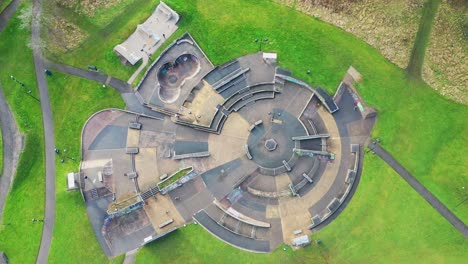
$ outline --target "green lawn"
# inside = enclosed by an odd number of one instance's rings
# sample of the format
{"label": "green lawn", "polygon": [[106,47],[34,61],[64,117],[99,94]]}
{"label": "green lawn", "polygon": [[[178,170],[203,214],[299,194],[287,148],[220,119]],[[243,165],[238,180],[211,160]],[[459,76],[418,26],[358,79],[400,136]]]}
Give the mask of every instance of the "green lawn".
{"label": "green lawn", "polygon": [[[72,65],[81,68],[85,68],[89,65],[95,65],[102,71],[107,74],[126,81],[140,65],[130,66],[123,66],[113,49],[114,47],[128,38],[134,31],[139,23],[141,23],[149,17],[160,0],[123,0],[121,3],[108,9],[101,9],[97,11],[96,15],[92,18],[77,14],[74,9],[56,8],[54,1],[49,1],[45,3],[46,7],[46,13],[48,17],[59,14],[70,22],[75,24],[88,34],[88,37],[82,42],[78,48],[71,52],[62,53],[58,51],[46,49],[47,55],[52,60]],[[81,52],[86,51],[86,53]]]}
{"label": "green lawn", "polygon": [[[380,137],[384,146],[417,178],[464,221],[468,223],[468,192],[467,157],[466,153],[468,124],[465,120],[468,115],[468,107],[454,103],[440,96],[423,82],[410,80],[405,71],[388,62],[377,51],[348,33],[286,7],[264,0],[215,1],[201,0],[196,1],[166,0],[182,16],[177,36],[187,31],[192,34],[214,64],[220,64],[239,56],[258,51],[255,38],[269,38],[269,43],[264,45],[263,50],[278,52],[280,66],[291,69],[295,75],[314,85],[319,85],[333,93],[350,65],[356,66],[365,80],[357,86],[365,100],[379,110],[378,122],[373,134]],[[272,263],[349,262],[459,263],[468,257],[467,241],[396,174],[375,156],[366,157],[362,180],[355,196],[341,216],[328,227],[314,235],[313,239],[321,239],[323,244],[295,252],[279,249],[274,254],[256,255],[237,250],[221,242],[196,226],[185,228],[142,249],[137,258],[139,263],[170,262],[205,263],[220,259],[225,262]],[[44,199],[44,174],[43,135],[40,106],[9,79],[11,72],[37,95],[31,52],[26,46],[31,32],[18,30],[18,21],[15,17],[4,32],[0,33],[0,81],[22,132],[26,137],[25,149],[21,157],[16,178],[5,208],[4,225],[0,227],[0,250],[6,252],[12,263],[34,263],[42,230],[41,224],[31,224],[31,218],[42,218]],[[154,9],[158,1],[137,0],[127,5],[125,11],[117,10],[108,11],[120,14],[112,20],[101,15],[88,19],[75,15],[68,16],[91,35],[77,50],[66,54],[55,54],[50,58],[80,67],[94,64],[109,74],[125,80],[135,70],[120,65],[112,48],[127,37]],[[67,157],[79,157],[80,145],[79,135],[86,119],[97,110],[112,106],[122,108],[124,103],[112,89],[103,89],[96,83],[55,73],[49,81],[57,147],[68,150]],[[107,262],[91,229],[80,193],[65,191],[65,174],[78,169],[78,164],[68,159],[62,164],[57,159],[57,218],[49,261],[53,263],[66,263],[72,260],[88,263]],[[122,262],[122,256],[112,261]]]}
{"label": "green lawn", "polygon": [[[108,261],[97,241],[88,219],[84,202],[79,191],[66,191],[66,175],[70,172],[77,172],[79,168],[79,162],[81,154],[80,145],[80,139],[82,128],[87,119],[94,113],[105,108],[124,108],[124,104],[119,94],[112,88],[103,89],[99,83],[54,72],[52,77],[48,79],[48,84],[54,121],[56,146],[60,149],[62,154],[57,156],[56,163],[56,220],[49,259],[49,263],[66,263],[72,258],[78,259],[83,263],[104,263]],[[118,263],[122,262],[123,256],[112,260]],[[65,163],[59,162],[63,158]],[[86,247],[82,244],[86,240]],[[76,158],[77,162],[70,159]],[[63,153],[66,148],[67,152]]]}
{"label": "green lawn", "polygon": [[[355,37],[336,28],[282,6],[261,0],[260,4],[250,1],[182,1],[170,0],[166,2],[183,16],[174,38],[187,31],[191,33],[214,63],[220,64],[239,56],[258,51],[258,45],[253,40],[257,38],[269,38],[269,43],[264,45],[263,50],[278,52],[280,65],[293,71],[295,75],[314,85],[321,85],[330,92],[334,92],[349,65],[353,65],[365,76],[358,88],[368,102],[379,109],[379,118],[374,135],[382,138],[383,145],[450,208],[454,209],[458,216],[467,221],[468,217],[466,204],[459,205],[468,194],[459,187],[467,183],[463,164],[467,162],[462,148],[453,148],[454,144],[466,144],[466,138],[459,135],[468,128],[462,119],[468,112],[465,106],[458,105],[439,96],[426,84],[408,79],[405,71],[388,62],[375,50]],[[384,262],[382,252],[390,252],[389,259],[409,262],[425,252],[428,261],[434,256],[447,262],[465,256],[466,245],[460,235],[402,180],[380,161],[367,159],[362,183],[351,205],[338,220],[315,236],[323,240],[324,244],[319,251],[308,249],[294,253],[288,253],[282,258],[290,260],[313,258],[333,259],[339,263],[350,255],[352,262],[369,259],[378,262]],[[227,256],[245,256],[247,262],[252,262],[251,255],[221,243],[204,232],[192,227],[169,236],[162,242],[157,242],[143,249],[138,259],[164,261],[178,257],[180,261],[203,262],[218,256],[215,252]],[[284,252],[280,250],[273,255],[262,255],[258,260],[276,262]],[[165,250],[176,246],[180,252],[188,249],[191,254],[174,256],[173,251]],[[83,46],[79,53],[93,53],[92,46]],[[311,69],[312,75],[306,75],[306,69]]]}
{"label": "green lawn", "polygon": [[338,263],[348,262],[353,263],[462,263],[468,256],[468,241],[442,217],[415,191],[398,175],[381,160],[376,156],[366,154],[363,175],[356,193],[351,202],[339,218],[317,234],[313,235],[313,239],[319,239],[323,241],[329,258]]}
{"label": "green lawn", "polygon": [[438,8],[442,0],[426,0],[423,10],[422,16],[417,35],[416,36],[409,63],[407,69],[409,75],[415,78],[421,78],[422,71],[426,50],[429,40],[431,34],[431,30],[434,23]]}
{"label": "green lawn", "polygon": [[[44,180],[45,176],[44,169],[44,152],[43,129],[40,104],[33,99],[18,85],[9,78],[11,73],[32,91],[32,95],[38,97],[32,56],[32,52],[26,45],[30,38],[30,31],[18,29],[19,21],[17,17],[13,17],[3,32],[0,33],[0,79],[5,95],[17,122],[20,130],[25,137],[25,147],[20,158],[17,171],[12,188],[5,205],[3,219],[3,225],[0,225],[0,251],[6,252],[11,263],[35,263],[42,231],[42,226],[40,222],[32,223],[31,218],[42,219],[44,208]],[[25,7],[28,1],[24,1],[20,9]]]}

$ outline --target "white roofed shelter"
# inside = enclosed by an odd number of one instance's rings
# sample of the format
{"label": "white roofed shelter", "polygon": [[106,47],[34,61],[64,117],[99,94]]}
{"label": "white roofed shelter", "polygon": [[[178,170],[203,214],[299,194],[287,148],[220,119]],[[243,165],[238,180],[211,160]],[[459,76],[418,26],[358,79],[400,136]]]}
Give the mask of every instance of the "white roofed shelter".
{"label": "white roofed shelter", "polygon": [[177,26],[176,25],[179,19],[179,15],[163,2],[160,2],[153,14],[143,23],[138,25],[135,31],[127,40],[122,43],[117,45],[114,50],[122,59],[123,63],[127,63],[134,65],[140,61],[141,59],[147,62],[147,57],[154,53],[165,40],[177,30]]}

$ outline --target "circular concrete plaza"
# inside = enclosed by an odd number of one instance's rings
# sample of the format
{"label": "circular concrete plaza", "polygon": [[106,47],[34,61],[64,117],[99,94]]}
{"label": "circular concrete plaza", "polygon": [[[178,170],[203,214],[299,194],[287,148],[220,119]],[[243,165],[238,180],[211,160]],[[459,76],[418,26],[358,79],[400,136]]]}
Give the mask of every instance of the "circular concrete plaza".
{"label": "circular concrete plaza", "polygon": [[[270,168],[275,168],[283,165],[282,161],[284,160],[288,161],[294,154],[293,150],[295,146],[295,142],[292,138],[296,136],[303,136],[307,135],[307,132],[298,119],[283,109],[275,109],[269,114],[265,115],[263,119],[265,122],[253,129],[249,135],[247,143],[254,161],[260,166]],[[274,141],[270,142],[273,146],[270,151],[267,145],[269,139]]]}
{"label": "circular concrete plaza", "polygon": [[189,34],[185,34],[166,49],[158,60],[154,62],[137,88],[135,95],[138,99],[126,98],[128,111],[111,109],[97,113],[90,118],[83,129],[82,143],[83,157],[79,174],[87,177],[82,188],[91,221],[101,244],[108,255],[116,255],[162,236],[188,222],[195,221],[216,237],[238,248],[256,252],[271,252],[283,243],[294,245],[299,237],[310,234],[328,224],[343,210],[357,187],[362,167],[362,148],[372,129],[374,118],[367,118],[364,111],[355,111],[355,101],[359,97],[350,83],[343,81],[332,96],[320,88],[315,88],[296,78],[288,70],[280,68],[270,55],[262,53],[249,54],[217,66],[212,64]]}

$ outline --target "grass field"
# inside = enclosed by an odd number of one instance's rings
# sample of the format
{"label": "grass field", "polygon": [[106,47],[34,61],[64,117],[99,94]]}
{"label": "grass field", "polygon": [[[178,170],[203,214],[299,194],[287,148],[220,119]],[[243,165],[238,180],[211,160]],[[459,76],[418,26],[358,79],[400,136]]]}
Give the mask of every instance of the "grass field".
{"label": "grass field", "polygon": [[433,23],[436,16],[438,8],[442,0],[427,0],[425,4],[424,3],[423,13],[412,51],[410,59],[408,65],[407,70],[409,75],[414,78],[421,78],[423,64],[426,51]]}
{"label": "grass field", "polygon": [[[421,181],[464,220],[468,219],[466,204],[456,207],[468,195],[459,187],[467,184],[463,165],[466,160],[462,148],[451,148],[451,143],[463,143],[466,139],[459,134],[467,128],[462,117],[467,114],[467,108],[453,103],[439,96],[428,86],[421,82],[409,80],[405,72],[387,61],[375,50],[354,37],[336,28],[279,5],[264,0],[258,4],[248,1],[200,1],[194,2],[166,1],[183,16],[176,35],[186,31],[190,32],[215,64],[220,64],[241,55],[258,51],[258,45],[254,42],[254,38],[269,37],[269,43],[264,46],[264,50],[278,52],[280,65],[293,70],[294,74],[314,85],[322,85],[330,92],[334,91],[349,65],[353,65],[364,75],[364,81],[358,87],[368,102],[379,109],[380,114],[374,135],[382,138],[384,145]],[[382,162],[367,159],[362,185],[350,206],[338,220],[315,236],[325,241],[319,255],[315,250],[307,249],[284,257],[291,260],[312,257],[320,257],[324,260],[333,259],[338,262],[346,258],[346,254],[351,254],[353,262],[370,259],[383,263],[382,253],[391,250],[390,258],[394,260],[414,260],[419,254],[428,253],[427,261],[433,255],[444,262],[465,257],[466,245],[459,234]],[[174,248],[176,243],[183,250],[186,242],[191,251],[188,255],[180,254],[180,261],[201,262],[219,255],[210,255],[208,248],[215,248],[210,252],[219,252],[227,256],[245,255],[246,262],[252,262],[251,254],[244,253],[218,242],[217,247],[210,244],[217,239],[195,229],[184,236],[184,230],[165,239],[172,242],[157,242],[143,250],[138,259],[146,261],[174,259],[174,254],[164,253],[164,248]],[[275,262],[277,255],[265,255],[265,260]],[[90,48],[83,46],[80,53],[87,53]],[[441,159],[442,155],[455,158],[453,160]],[[305,73],[307,69],[313,70],[311,76]],[[447,169],[452,173],[439,173]],[[340,239],[343,233],[347,234],[345,239]]]}
{"label": "grass field", "polygon": [[[97,241],[88,219],[84,202],[79,191],[66,191],[66,175],[70,172],[78,172],[81,153],[80,139],[82,128],[86,120],[94,113],[102,109],[114,107],[119,108],[124,108],[124,104],[119,94],[112,88],[103,89],[99,83],[54,72],[52,78],[48,78],[48,84],[54,121],[56,140],[56,146],[60,149],[62,154],[57,156],[56,165],[56,220],[53,236],[53,240],[48,263],[65,263],[74,258],[79,259],[81,263],[104,263],[108,261]],[[123,255],[111,261],[117,263],[122,263]],[[86,241],[86,246],[83,246],[83,241]],[[70,160],[75,157],[77,161]],[[62,158],[65,162],[61,163]],[[67,152],[63,153],[66,148]]]}
{"label": "grass field", "polygon": [[[196,1],[166,0],[168,4],[182,15],[177,34],[189,31],[215,64],[220,64],[239,56],[258,51],[255,38],[269,38],[269,43],[264,45],[264,50],[278,52],[279,64],[313,85],[320,85],[330,92],[334,92],[349,65],[355,66],[365,79],[358,87],[366,101],[379,110],[379,118],[373,134],[380,137],[384,146],[417,178],[464,221],[468,222],[468,194],[468,176],[464,164],[468,164],[466,153],[468,124],[464,121],[468,115],[468,107],[444,99],[423,82],[409,79],[405,71],[390,63],[374,49],[350,34],[286,7],[264,0],[254,1],[200,0]],[[144,248],[136,258],[139,263],[164,263],[168,261],[198,263],[214,261],[257,263],[284,263],[336,262],[458,263],[468,257],[468,243],[415,192],[380,160],[371,156],[366,158],[362,181],[355,196],[343,214],[329,226],[312,237],[323,240],[323,244],[295,252],[278,250],[270,255],[254,255],[233,248],[221,242],[196,226],[190,226]],[[31,51],[25,47],[31,33],[18,30],[18,20],[14,19],[5,31],[0,34],[0,80],[21,130],[26,136],[26,147],[20,161],[18,173],[5,209],[4,226],[0,228],[0,250],[7,252],[12,263],[33,263],[41,235],[41,224],[32,224],[30,218],[40,218],[43,214],[44,170],[42,124],[39,105],[9,82],[9,74],[13,73],[29,87],[35,87]],[[110,90],[103,90],[95,83],[55,73],[49,80],[50,97],[53,109],[57,147],[66,149],[69,157],[79,156],[79,136],[85,120],[95,111],[109,106],[124,107],[118,95]],[[81,28],[89,28],[90,37],[71,53],[50,55],[55,59],[80,67],[93,64],[118,78],[126,79],[133,70],[120,65],[112,50],[113,46],[126,38],[153,9],[157,1],[136,0],[106,26],[78,16],[68,16]],[[63,164],[57,161],[57,218],[49,261],[53,263],[64,263],[76,258],[88,263],[102,263],[106,260],[94,237],[79,192],[65,192],[65,173],[77,170],[78,165],[67,159]]]}
{"label": "grass field", "polygon": [[[123,0],[120,4],[105,10],[101,9],[97,11],[95,17],[88,17],[84,15],[76,13],[73,9],[61,8],[57,7],[53,0],[46,3],[46,20],[52,20],[54,16],[59,16],[67,20],[68,22],[78,26],[87,36],[77,48],[66,52],[52,49],[46,49],[47,55],[50,59],[72,65],[81,68],[85,68],[89,65],[95,65],[106,74],[117,77],[123,80],[127,80],[139,66],[140,64],[132,66],[122,66],[121,62],[113,50],[116,45],[124,41],[136,28],[138,24],[143,22],[153,11],[159,0]],[[50,32],[54,32],[46,23],[44,28]],[[88,51],[84,57],[82,50]],[[50,35],[47,39],[51,39]]]}
{"label": "grass field", "polygon": [[[39,103],[27,95],[24,90],[10,79],[10,74],[12,74],[29,88],[35,97],[38,97],[32,56],[32,52],[25,44],[29,42],[30,34],[29,30],[20,30],[18,26],[20,21],[14,16],[3,32],[0,33],[0,79],[5,95],[17,122],[20,130],[25,137],[25,147],[20,158],[16,175],[4,209],[3,224],[0,228],[0,250],[6,253],[11,263],[35,263],[43,226],[40,222],[32,223],[31,218],[42,219],[44,207],[44,147],[41,111]],[[20,8],[24,8],[28,1],[24,1]]]}

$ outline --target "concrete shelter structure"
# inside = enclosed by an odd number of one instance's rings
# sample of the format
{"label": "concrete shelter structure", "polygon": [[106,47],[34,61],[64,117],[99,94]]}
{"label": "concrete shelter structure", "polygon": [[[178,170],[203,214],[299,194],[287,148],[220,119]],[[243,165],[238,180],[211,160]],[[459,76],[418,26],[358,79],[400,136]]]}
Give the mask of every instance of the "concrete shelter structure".
{"label": "concrete shelter structure", "polygon": [[139,62],[142,58],[147,57],[155,52],[159,47],[177,28],[176,24],[179,20],[179,15],[163,2],[161,1],[152,15],[143,23],[137,26],[136,31],[125,41],[114,48],[114,51],[121,57],[123,62],[133,65]]}

